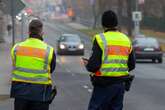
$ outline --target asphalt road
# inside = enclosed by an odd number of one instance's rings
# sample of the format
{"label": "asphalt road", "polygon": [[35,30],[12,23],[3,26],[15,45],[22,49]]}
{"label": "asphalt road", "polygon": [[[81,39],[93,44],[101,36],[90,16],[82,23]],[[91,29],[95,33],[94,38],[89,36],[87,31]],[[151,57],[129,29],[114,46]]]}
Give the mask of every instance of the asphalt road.
{"label": "asphalt road", "polygon": [[[53,102],[50,107],[50,110],[87,110],[89,100],[91,95],[92,89],[91,82],[90,84],[89,74],[84,67],[81,62],[81,56],[57,56],[57,61],[56,70],[53,74],[53,78],[54,82],[57,86],[58,90],[58,94],[54,101]],[[132,73],[136,75],[136,77],[134,81],[132,86],[131,91],[125,94],[124,109],[125,110],[165,110],[165,85],[164,87],[165,81],[165,57],[164,59],[164,63],[162,64],[154,64],[149,61],[139,61],[136,68]],[[56,48],[56,42],[61,33],[75,33],[79,34],[84,42],[85,42],[86,52],[85,56],[88,57],[90,56],[91,45],[90,40],[87,36],[63,24],[53,22],[49,23],[45,23],[45,41],[47,42],[55,48]],[[6,100],[2,101],[0,101],[0,110],[12,110],[12,101]]]}
{"label": "asphalt road", "polygon": [[[52,110],[56,110],[54,108],[58,110],[86,110],[88,105],[92,90],[92,87],[89,80],[88,73],[80,62],[81,62],[81,56],[58,56],[57,70],[55,73],[55,78],[59,89],[59,93],[54,102],[51,106]],[[164,96],[165,90],[165,85],[164,87],[165,81],[165,67],[164,63],[162,64],[153,64],[152,62],[148,61],[139,61],[137,62],[137,66],[136,68],[132,73],[136,75],[136,79],[134,81],[130,92],[126,93],[125,98],[124,105],[124,109],[127,110],[165,110],[165,94]],[[91,48],[90,39],[82,33],[78,32],[73,29],[68,27],[68,26],[57,23],[53,24],[52,22],[51,24],[47,24],[50,29],[48,29],[49,36],[47,40],[50,43],[56,48],[55,41],[61,33],[75,33],[79,34],[84,41],[86,45],[86,52],[85,56],[90,56],[90,52]]]}

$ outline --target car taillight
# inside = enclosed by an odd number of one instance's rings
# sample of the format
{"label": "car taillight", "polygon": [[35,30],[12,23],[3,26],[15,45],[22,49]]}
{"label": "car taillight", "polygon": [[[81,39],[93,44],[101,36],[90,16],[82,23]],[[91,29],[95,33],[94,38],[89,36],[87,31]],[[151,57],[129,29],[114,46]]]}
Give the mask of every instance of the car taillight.
{"label": "car taillight", "polygon": [[141,49],[142,48],[138,47],[133,48],[136,50],[134,51],[141,51]]}
{"label": "car taillight", "polygon": [[155,51],[161,51],[161,47],[156,47],[158,48],[154,48]]}

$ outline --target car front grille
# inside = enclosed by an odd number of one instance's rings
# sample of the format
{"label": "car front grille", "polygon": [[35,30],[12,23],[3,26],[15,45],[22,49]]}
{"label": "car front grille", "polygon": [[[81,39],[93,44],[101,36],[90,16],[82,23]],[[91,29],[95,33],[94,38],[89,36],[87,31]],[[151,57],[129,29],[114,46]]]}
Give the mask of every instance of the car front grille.
{"label": "car front grille", "polygon": [[75,46],[68,46],[68,48],[74,49],[78,48]]}

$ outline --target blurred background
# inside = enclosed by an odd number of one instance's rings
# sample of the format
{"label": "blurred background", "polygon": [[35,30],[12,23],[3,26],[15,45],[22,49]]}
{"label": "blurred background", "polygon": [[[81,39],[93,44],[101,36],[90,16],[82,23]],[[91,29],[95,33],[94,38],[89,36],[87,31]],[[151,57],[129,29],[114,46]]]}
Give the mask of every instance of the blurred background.
{"label": "blurred background", "polygon": [[131,39],[133,47],[135,51],[137,63],[136,68],[131,74],[135,74],[136,77],[134,81],[130,92],[126,93],[124,104],[124,110],[165,110],[165,85],[164,87],[165,81],[165,58],[164,54],[165,50],[165,0],[0,0],[0,110],[13,110],[13,100],[9,98],[10,90],[10,80],[12,67],[10,55],[10,49],[14,44],[25,40],[28,36],[28,25],[31,20],[36,19],[40,19],[44,24],[44,41],[51,45],[55,48],[57,56],[57,61],[56,70],[52,76],[54,82],[57,86],[59,91],[57,96],[50,108],[50,110],[83,110],[87,109],[88,104],[91,94],[93,88],[90,82],[89,75],[84,66],[81,59],[83,57],[89,58],[91,54],[92,43],[91,40],[95,34],[103,32],[101,24],[101,17],[104,11],[111,9],[116,12],[119,20],[119,24],[118,29],[127,35]]}

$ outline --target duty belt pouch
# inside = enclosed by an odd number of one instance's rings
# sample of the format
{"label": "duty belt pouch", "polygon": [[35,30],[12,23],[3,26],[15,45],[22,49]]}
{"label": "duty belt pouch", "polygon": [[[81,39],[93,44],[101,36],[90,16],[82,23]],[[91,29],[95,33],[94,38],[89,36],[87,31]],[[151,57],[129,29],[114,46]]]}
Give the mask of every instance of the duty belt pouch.
{"label": "duty belt pouch", "polygon": [[133,79],[134,81],[135,75],[129,75],[125,82],[125,90],[128,91],[130,90]]}
{"label": "duty belt pouch", "polygon": [[57,90],[56,86],[54,86],[51,92],[50,101],[49,99],[48,103],[51,104],[57,94]]}

